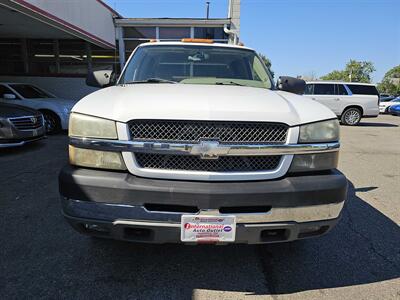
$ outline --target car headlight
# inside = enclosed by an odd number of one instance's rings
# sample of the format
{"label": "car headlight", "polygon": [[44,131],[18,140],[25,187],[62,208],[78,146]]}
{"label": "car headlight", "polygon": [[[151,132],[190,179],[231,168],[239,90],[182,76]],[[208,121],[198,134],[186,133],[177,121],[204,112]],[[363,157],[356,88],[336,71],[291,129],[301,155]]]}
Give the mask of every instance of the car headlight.
{"label": "car headlight", "polygon": [[116,123],[113,121],[101,118],[75,113],[71,113],[69,121],[69,136],[82,137],[98,138],[109,139],[116,139],[118,138],[116,126]]}
{"label": "car headlight", "polygon": [[313,123],[300,126],[299,143],[314,143],[333,142],[339,140],[339,124],[338,120],[334,119],[335,120],[331,120]]}
{"label": "car headlight", "polygon": [[69,145],[69,158],[70,164],[78,166],[86,167],[107,169],[118,170],[127,170],[123,160],[121,153],[117,152],[102,151],[87,149],[79,148]]}

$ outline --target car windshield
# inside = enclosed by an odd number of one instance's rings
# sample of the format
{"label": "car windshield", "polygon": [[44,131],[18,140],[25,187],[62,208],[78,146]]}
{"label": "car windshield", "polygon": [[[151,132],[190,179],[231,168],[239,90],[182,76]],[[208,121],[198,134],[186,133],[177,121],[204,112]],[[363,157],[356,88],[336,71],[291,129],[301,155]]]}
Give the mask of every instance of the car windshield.
{"label": "car windshield", "polygon": [[21,84],[11,84],[10,87],[14,89],[17,92],[24,98],[30,99],[39,98],[53,98],[53,96],[40,89],[36,87],[31,85]]}
{"label": "car windshield", "polygon": [[167,83],[227,85],[239,85],[270,89],[272,85],[268,72],[266,68],[254,51],[245,49],[211,46],[187,45],[156,45],[139,47],[130,60],[118,83],[121,84],[150,82]]}

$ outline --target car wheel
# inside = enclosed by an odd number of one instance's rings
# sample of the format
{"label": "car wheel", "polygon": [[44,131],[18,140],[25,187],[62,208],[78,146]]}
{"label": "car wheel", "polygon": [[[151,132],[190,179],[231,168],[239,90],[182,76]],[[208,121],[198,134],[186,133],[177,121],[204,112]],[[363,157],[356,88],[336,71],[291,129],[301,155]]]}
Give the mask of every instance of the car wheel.
{"label": "car wheel", "polygon": [[44,119],[45,127],[47,135],[48,134],[54,134],[58,133],[61,129],[60,119],[59,118],[55,113],[47,111],[43,111],[45,112],[42,112]]}
{"label": "car wheel", "polygon": [[355,126],[356,125],[360,122],[361,118],[361,110],[357,108],[349,108],[345,110],[341,117],[341,120],[342,124],[351,126]]}

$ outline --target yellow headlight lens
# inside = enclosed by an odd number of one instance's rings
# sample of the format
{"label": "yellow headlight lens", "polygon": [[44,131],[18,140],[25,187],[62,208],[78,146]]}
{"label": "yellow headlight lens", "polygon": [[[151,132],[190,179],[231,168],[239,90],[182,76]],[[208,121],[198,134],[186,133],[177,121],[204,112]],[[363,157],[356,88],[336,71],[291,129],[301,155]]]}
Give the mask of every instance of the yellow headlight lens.
{"label": "yellow headlight lens", "polygon": [[117,152],[113,152],[93,150],[87,149],[79,148],[69,145],[69,156],[70,164],[78,166],[86,167],[107,169],[120,170],[127,170],[123,160],[121,153]]}
{"label": "yellow headlight lens", "polygon": [[90,116],[76,113],[71,113],[69,121],[69,136],[84,137],[98,138],[111,139],[118,139],[116,124],[114,121],[109,120]]}
{"label": "yellow headlight lens", "polygon": [[313,123],[300,126],[299,143],[312,143],[333,142],[339,140],[339,123],[337,119]]}

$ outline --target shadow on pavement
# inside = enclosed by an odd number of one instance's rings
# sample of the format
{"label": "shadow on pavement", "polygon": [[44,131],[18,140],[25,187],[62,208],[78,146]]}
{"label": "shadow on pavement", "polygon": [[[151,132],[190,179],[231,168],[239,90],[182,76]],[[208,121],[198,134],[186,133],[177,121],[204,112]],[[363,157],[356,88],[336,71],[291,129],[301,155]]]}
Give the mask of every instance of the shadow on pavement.
{"label": "shadow on pavement", "polygon": [[[318,239],[300,241],[292,244],[284,244],[268,245],[259,247],[259,252],[262,258],[265,276],[272,294],[288,294],[302,291],[359,285],[393,279],[400,277],[400,229],[398,225],[356,195],[354,186],[350,182],[347,202],[341,220],[333,230],[325,236]],[[363,188],[361,191],[371,190],[375,187]]]}
{"label": "shadow on pavement", "polygon": [[361,122],[356,126],[365,127],[400,127],[396,124],[388,123],[386,123],[370,122]]}

